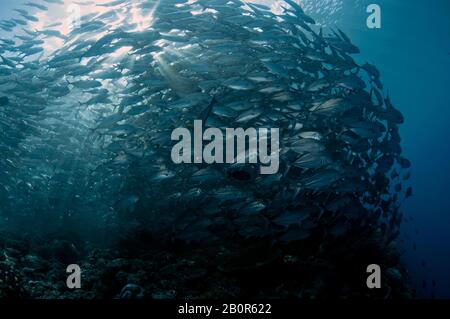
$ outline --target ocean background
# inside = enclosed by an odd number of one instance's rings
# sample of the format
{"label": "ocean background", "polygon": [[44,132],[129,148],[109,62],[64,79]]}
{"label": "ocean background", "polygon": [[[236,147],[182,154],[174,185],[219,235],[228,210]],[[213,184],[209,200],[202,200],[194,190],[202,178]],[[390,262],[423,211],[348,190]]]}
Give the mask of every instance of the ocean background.
{"label": "ocean background", "polygon": [[[403,224],[404,252],[404,260],[413,279],[419,297],[450,298],[450,197],[447,190],[450,183],[450,71],[450,0],[432,0],[428,1],[412,0],[379,0],[360,2],[360,6],[355,6],[346,0],[342,10],[338,12],[338,24],[362,51],[358,58],[361,62],[366,60],[379,68],[385,88],[388,89],[394,104],[405,115],[405,122],[401,127],[402,145],[405,155],[413,164],[411,183],[415,194],[405,202],[403,209],[406,215],[413,219]],[[382,19],[382,29],[367,29],[365,22],[368,15],[364,10],[370,2],[381,5]],[[431,287],[433,279],[436,283],[436,288]],[[415,244],[417,249],[413,250]]]}
{"label": "ocean background", "polygon": [[[414,0],[379,0],[375,1],[349,0],[304,0],[305,6],[314,9],[306,12],[328,27],[336,26],[343,30],[362,51],[356,58],[360,62],[368,62],[377,66],[381,73],[381,79],[394,104],[405,115],[405,122],[401,127],[402,145],[405,155],[413,164],[412,177],[410,182],[415,194],[402,206],[406,216],[400,243],[404,260],[410,273],[419,297],[450,298],[450,197],[447,190],[450,180],[450,144],[448,140],[450,136],[450,57],[450,0],[432,0],[428,1]],[[369,3],[375,3],[381,6],[382,14],[382,29],[367,29],[366,22],[367,17],[366,8]],[[12,17],[12,9],[27,1],[21,0],[0,0],[0,19]],[[269,3],[273,0],[260,0],[259,2]],[[436,283],[436,287],[432,287],[433,279]]]}

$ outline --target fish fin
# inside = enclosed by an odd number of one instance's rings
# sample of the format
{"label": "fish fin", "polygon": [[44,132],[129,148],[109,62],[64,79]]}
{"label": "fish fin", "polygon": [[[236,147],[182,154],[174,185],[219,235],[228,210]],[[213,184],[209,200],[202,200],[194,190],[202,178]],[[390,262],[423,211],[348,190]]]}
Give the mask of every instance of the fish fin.
{"label": "fish fin", "polygon": [[351,44],[351,42],[349,38],[343,31],[338,28],[339,29],[337,29],[342,38],[346,41],[346,42]]}
{"label": "fish fin", "polygon": [[211,113],[213,108],[216,103],[216,99],[215,96],[213,96],[209,104],[205,110],[203,111],[201,115],[203,123],[206,123]]}

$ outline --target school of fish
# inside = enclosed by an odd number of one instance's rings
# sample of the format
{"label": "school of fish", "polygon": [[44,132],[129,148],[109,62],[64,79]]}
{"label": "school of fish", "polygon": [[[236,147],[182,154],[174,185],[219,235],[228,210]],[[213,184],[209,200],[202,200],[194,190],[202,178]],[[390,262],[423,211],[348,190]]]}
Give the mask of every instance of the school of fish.
{"label": "school of fish", "polygon": [[[411,164],[402,154],[399,127],[405,119],[384,92],[377,67],[368,63],[359,66],[351,56],[360,52],[341,29],[321,29],[294,0],[284,0],[275,14],[268,6],[239,0],[116,0],[99,4],[102,12],[83,15],[79,23],[67,35],[60,32],[57,24],[40,30],[28,27],[37,19],[32,10],[46,11],[48,5],[63,4],[61,0],[30,2],[15,11],[15,18],[0,21],[0,28],[11,35],[0,40],[0,226],[34,230],[56,228],[112,232],[145,228],[160,238],[190,243],[269,238],[281,245],[306,240],[320,232],[325,240],[331,240],[366,225],[377,225],[387,245],[397,238],[402,219],[401,204],[413,191],[405,186]],[[195,119],[203,119],[206,127],[280,128],[280,171],[272,175],[260,175],[258,164],[182,165],[171,162],[171,132],[177,127],[191,127]],[[44,43],[49,39],[58,39],[63,44],[52,52],[46,51]],[[144,26],[131,18],[137,11],[149,20]]]}

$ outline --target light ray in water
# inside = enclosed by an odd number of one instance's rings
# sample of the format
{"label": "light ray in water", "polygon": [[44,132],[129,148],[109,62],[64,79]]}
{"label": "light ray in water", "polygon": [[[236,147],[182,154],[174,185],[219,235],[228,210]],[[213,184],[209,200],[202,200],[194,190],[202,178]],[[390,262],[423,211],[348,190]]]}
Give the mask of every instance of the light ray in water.
{"label": "light ray in water", "polygon": [[143,15],[143,10],[139,9],[138,5],[137,4],[133,4],[131,11],[132,18],[131,22],[137,25],[135,30],[132,31],[136,31],[141,32],[145,30],[146,30],[151,27],[154,20],[154,14],[159,4],[159,0],[150,11],[147,15]]}

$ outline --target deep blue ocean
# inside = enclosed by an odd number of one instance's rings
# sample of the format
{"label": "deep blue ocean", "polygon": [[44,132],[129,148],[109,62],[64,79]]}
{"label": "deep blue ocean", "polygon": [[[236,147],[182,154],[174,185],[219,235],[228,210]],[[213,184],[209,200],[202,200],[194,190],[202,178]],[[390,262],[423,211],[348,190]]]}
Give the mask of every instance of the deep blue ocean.
{"label": "deep blue ocean", "polygon": [[[404,203],[403,210],[407,218],[403,225],[402,244],[403,258],[411,275],[419,297],[450,298],[450,196],[447,191],[450,180],[450,124],[450,0],[444,0],[386,0],[366,1],[344,0],[333,3],[340,3],[340,9],[333,13],[326,11],[320,13],[308,12],[311,16],[331,22],[327,25],[331,27],[335,24],[347,34],[361,51],[357,58],[359,62],[369,62],[377,66],[381,73],[381,79],[394,104],[405,115],[405,123],[401,126],[402,146],[406,157],[411,160],[413,167],[410,183],[414,190],[413,196]],[[367,16],[366,7],[370,3],[375,3],[381,6],[382,29],[369,29],[366,25]],[[14,7],[19,6],[20,0],[0,0],[0,18],[8,17]],[[431,287],[433,279],[436,283],[436,287]]]}
{"label": "deep blue ocean", "polygon": [[[364,25],[367,15],[364,11],[365,6],[356,9],[348,3],[340,13],[340,25],[361,49],[359,59],[368,61],[376,65],[380,69],[385,89],[388,89],[394,103],[405,116],[405,122],[401,128],[402,144],[405,154],[413,163],[411,183],[415,194],[403,205],[406,215],[412,217],[412,221],[403,224],[403,235],[406,239],[406,243],[404,259],[413,278],[420,296],[431,297],[431,283],[434,279],[437,284],[433,294],[437,297],[450,298],[450,197],[447,191],[450,180],[450,144],[448,140],[450,133],[450,71],[450,1],[444,0],[418,1],[381,0],[376,2],[382,9],[382,29],[369,29]],[[411,248],[415,243],[417,250]]]}

